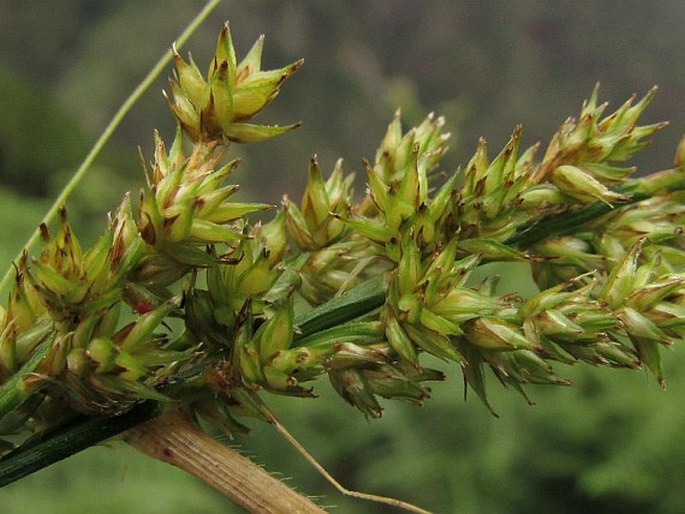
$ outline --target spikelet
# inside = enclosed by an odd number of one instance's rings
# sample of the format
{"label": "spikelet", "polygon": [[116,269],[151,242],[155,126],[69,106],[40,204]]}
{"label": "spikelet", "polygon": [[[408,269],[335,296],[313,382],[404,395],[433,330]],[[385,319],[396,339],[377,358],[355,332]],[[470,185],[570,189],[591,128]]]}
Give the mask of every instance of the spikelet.
{"label": "spikelet", "polygon": [[280,127],[246,123],[271,102],[277,96],[284,81],[302,66],[304,61],[300,60],[280,69],[268,71],[261,70],[261,60],[264,38],[260,37],[242,61],[238,63],[236,57],[229,26],[226,22],[219,35],[214,56],[210,64],[206,81],[191,56],[188,63],[173,49],[177,70],[170,82],[171,96],[168,100],[172,111],[185,132],[196,142],[221,139],[242,143],[249,143],[263,141],[285,133],[297,127],[299,123]]}

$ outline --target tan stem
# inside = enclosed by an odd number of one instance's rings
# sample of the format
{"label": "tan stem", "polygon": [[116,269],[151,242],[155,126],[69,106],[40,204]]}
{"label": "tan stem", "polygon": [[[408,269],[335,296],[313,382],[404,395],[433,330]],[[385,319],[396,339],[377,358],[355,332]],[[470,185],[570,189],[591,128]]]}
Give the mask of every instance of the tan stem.
{"label": "tan stem", "polygon": [[326,513],[308,498],[296,492],[249,459],[215,440],[204,432],[183,412],[171,411],[125,432],[123,439],[143,453],[178,467],[194,475],[213,487],[250,512],[281,514],[301,513],[306,514]]}

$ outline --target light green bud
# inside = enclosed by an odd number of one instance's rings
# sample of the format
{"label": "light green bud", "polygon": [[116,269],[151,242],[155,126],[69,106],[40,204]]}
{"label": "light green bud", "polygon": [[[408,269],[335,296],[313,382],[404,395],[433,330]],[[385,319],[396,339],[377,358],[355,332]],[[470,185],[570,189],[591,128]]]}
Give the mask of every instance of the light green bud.
{"label": "light green bud", "polygon": [[612,269],[599,295],[599,299],[607,303],[610,308],[615,309],[621,306],[624,300],[633,292],[638,264],[638,259],[640,255],[643,244],[646,242],[646,238],[642,238],[633,243],[622,259]]}
{"label": "light green bud", "polygon": [[451,360],[456,362],[463,366],[468,365],[465,359],[459,352],[448,336],[422,327],[420,328],[411,324],[405,324],[404,327],[408,335],[416,345],[424,351],[441,358]]}
{"label": "light green bud", "polygon": [[394,316],[390,310],[388,310],[386,318],[386,336],[391,346],[398,354],[402,358],[418,366],[418,358],[415,346],[399,322]]}
{"label": "light green bud", "polygon": [[562,192],[584,202],[590,202],[598,200],[610,205],[613,203],[627,201],[629,196],[614,192],[609,189],[596,179],[576,166],[568,165],[563,165],[558,167],[552,172],[551,179],[552,183],[558,187]]}
{"label": "light green bud", "polygon": [[664,344],[670,344],[671,340],[663,331],[659,329],[655,323],[634,309],[627,307],[623,307],[617,314],[617,316],[623,324],[628,335],[632,338],[638,338],[658,342]]}
{"label": "light green bud", "polygon": [[283,303],[281,307],[276,310],[272,317],[263,323],[254,335],[254,343],[257,349],[262,363],[268,362],[274,355],[280,351],[289,349],[293,340],[293,326],[294,314],[292,298],[290,300]]}
{"label": "light green bud", "polygon": [[488,317],[481,317],[471,321],[465,325],[465,337],[469,343],[488,350],[496,350],[531,349],[532,345],[521,331],[519,327],[505,321],[496,318]]}

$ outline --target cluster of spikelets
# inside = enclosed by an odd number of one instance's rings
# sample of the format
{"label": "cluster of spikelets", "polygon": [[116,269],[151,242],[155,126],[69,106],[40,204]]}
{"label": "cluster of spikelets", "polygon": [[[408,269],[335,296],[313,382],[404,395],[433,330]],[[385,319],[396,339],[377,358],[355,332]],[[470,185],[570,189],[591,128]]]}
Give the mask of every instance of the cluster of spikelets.
{"label": "cluster of spikelets", "polygon": [[[595,90],[576,120],[566,120],[540,159],[537,146],[520,150],[521,129],[517,126],[505,148],[491,161],[483,140],[462,172],[438,173],[438,165],[448,146],[443,119],[430,117],[404,134],[397,113],[371,162],[365,162],[367,193],[355,198],[352,174],[346,174],[340,160],[326,180],[315,157],[310,161],[308,182],[300,203],[286,199],[270,223],[251,225],[244,216],[272,205],[229,201],[238,187],[224,182],[239,162],[220,163],[231,142],[259,142],[293,129],[247,123],[277,95],[284,80],[302,65],[300,61],[276,71],[261,71],[262,38],[238,64],[227,25],[222,29],[207,77],[177,54],[169,101],[180,127],[169,150],[157,134],[155,155],[136,209],[127,195],[102,238],[86,251],[81,248],[62,209],[55,235],[42,226],[43,251],[34,259],[26,255],[16,264],[16,277],[0,326],[0,435],[50,428],[77,413],[117,415],[145,398],[183,407],[227,429],[241,428],[234,416],[260,414],[260,391],[311,397],[310,381],[326,374],[337,393],[368,416],[377,417],[383,412],[378,398],[394,398],[421,404],[430,392],[423,382],[442,379],[442,373],[423,366],[422,353],[458,363],[468,384],[486,403],[485,372],[489,367],[500,381],[519,390],[528,383],[568,384],[551,369],[553,361],[634,368],[645,366],[662,383],[659,349],[685,335],[685,251],[682,226],[685,221],[685,142],[679,147],[674,168],[642,178],[631,178],[635,168],[622,166],[663,124],[636,125],[655,90],[636,103],[630,100],[605,118]],[[508,261],[528,262],[540,292],[529,298],[498,293],[496,276],[477,284],[469,277],[481,264]]]}

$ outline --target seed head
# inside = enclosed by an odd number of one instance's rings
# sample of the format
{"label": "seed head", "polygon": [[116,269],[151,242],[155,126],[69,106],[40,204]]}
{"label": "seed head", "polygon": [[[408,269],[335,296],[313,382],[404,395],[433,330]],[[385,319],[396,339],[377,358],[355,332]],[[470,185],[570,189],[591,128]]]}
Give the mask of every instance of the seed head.
{"label": "seed head", "polygon": [[170,82],[171,96],[168,100],[172,111],[188,136],[195,142],[222,139],[243,143],[263,141],[282,134],[297,127],[299,123],[282,127],[251,124],[247,122],[271,102],[278,95],[282,83],[304,63],[301,59],[279,70],[261,71],[261,59],[264,37],[260,37],[242,61],[238,64],[228,23],[225,23],[219,35],[214,56],[210,64],[206,81],[190,55],[188,63],[173,49],[177,70]]}

